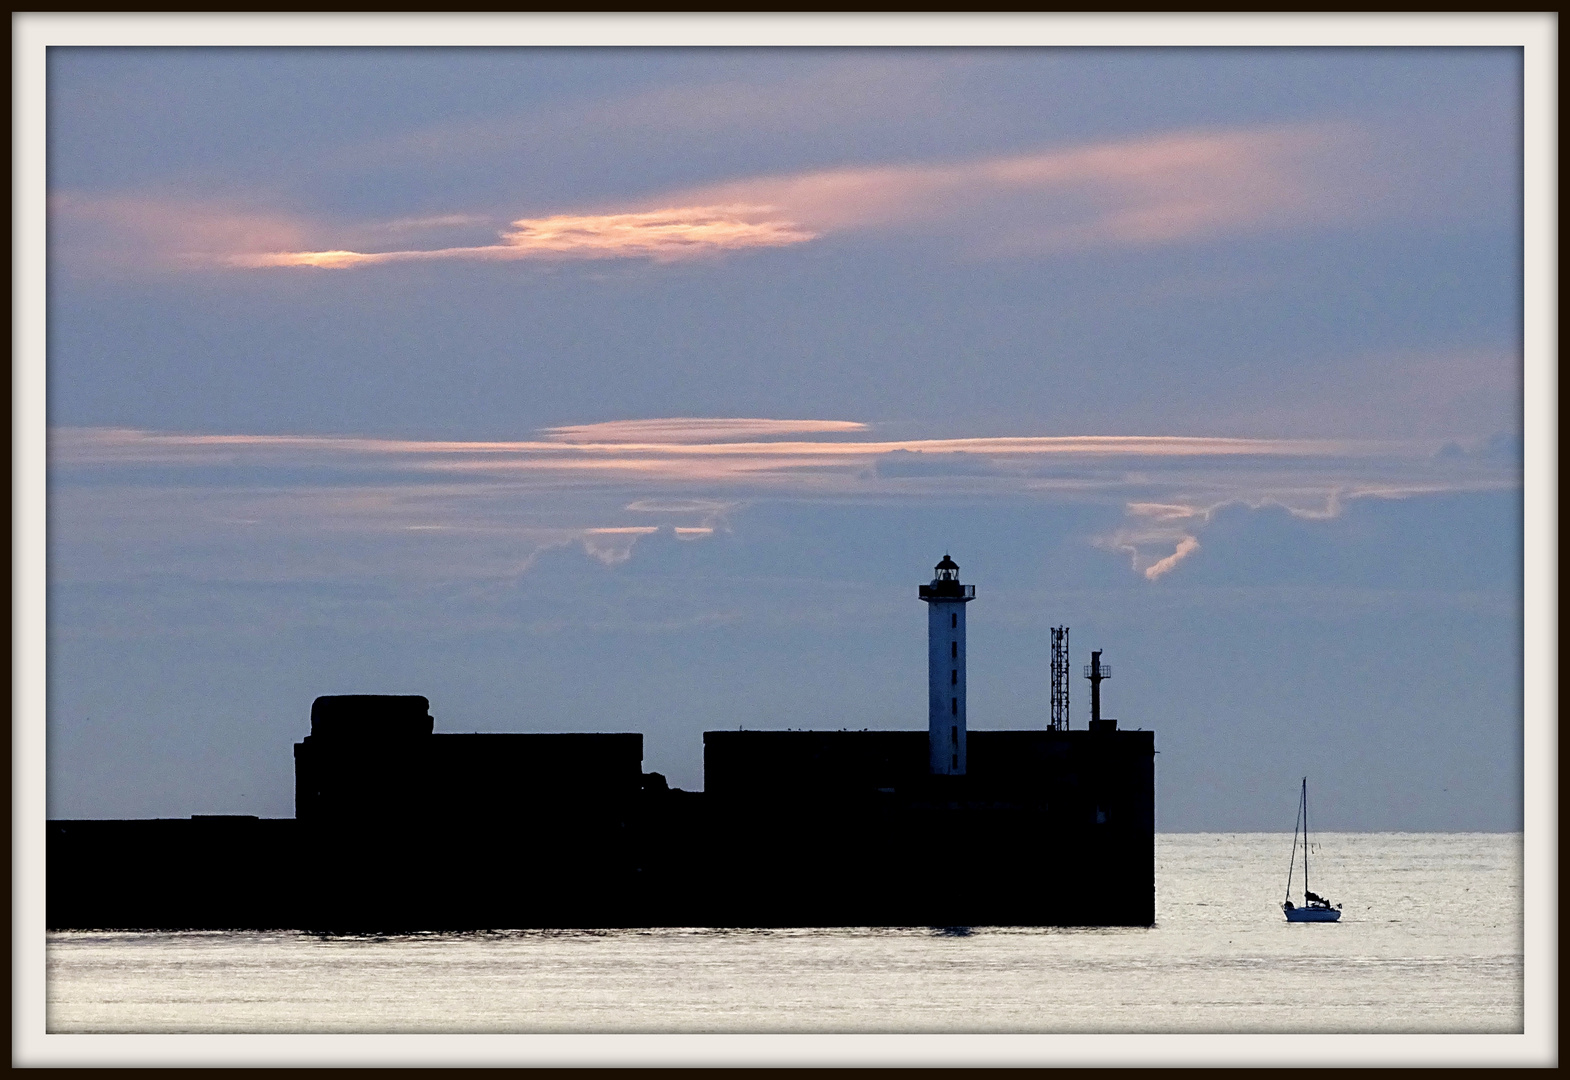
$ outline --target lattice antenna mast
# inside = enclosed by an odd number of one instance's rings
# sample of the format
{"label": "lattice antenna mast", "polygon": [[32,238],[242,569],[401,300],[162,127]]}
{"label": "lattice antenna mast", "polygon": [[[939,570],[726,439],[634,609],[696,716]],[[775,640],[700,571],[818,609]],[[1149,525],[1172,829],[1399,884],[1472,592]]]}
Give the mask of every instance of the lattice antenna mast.
{"label": "lattice antenna mast", "polygon": [[1068,731],[1070,714],[1069,703],[1070,670],[1069,649],[1069,628],[1065,626],[1051,628],[1051,694],[1050,731]]}

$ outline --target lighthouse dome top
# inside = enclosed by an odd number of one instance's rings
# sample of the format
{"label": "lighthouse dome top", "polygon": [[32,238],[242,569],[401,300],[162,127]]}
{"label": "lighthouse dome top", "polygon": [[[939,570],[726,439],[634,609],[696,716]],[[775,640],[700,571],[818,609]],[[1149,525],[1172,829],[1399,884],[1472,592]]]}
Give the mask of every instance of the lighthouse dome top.
{"label": "lighthouse dome top", "polygon": [[926,601],[954,601],[967,602],[975,597],[975,585],[961,585],[958,575],[959,567],[947,553],[935,567],[935,574],[931,584],[919,586],[919,597]]}

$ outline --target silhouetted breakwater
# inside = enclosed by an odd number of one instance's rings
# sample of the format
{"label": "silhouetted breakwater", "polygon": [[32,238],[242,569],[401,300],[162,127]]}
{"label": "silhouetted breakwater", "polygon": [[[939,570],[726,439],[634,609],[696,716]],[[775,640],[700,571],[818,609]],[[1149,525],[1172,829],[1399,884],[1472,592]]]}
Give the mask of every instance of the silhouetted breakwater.
{"label": "silhouetted breakwater", "polygon": [[51,821],[48,840],[48,921],[51,928],[196,929],[291,928],[351,932],[541,927],[963,925],[1148,925],[1154,922],[1154,733],[1147,731],[970,731],[965,775],[932,775],[927,731],[725,731],[704,733],[705,792],[670,789],[658,773],[643,773],[641,734],[436,734],[424,697],[320,697],[313,707],[311,734],[296,746],[296,818],[225,817],[127,821]]}

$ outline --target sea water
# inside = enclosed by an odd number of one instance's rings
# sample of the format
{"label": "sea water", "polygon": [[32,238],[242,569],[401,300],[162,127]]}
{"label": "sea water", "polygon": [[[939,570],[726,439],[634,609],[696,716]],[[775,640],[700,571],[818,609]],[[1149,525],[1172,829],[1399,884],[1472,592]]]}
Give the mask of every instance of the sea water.
{"label": "sea water", "polygon": [[[1310,886],[1345,909],[1338,924],[1288,924],[1281,912],[1293,839],[1276,834],[1165,834],[1157,837],[1157,924],[1150,928],[876,928],[747,930],[704,928],[565,932],[528,930],[384,937],[316,935],[298,932],[54,933],[47,944],[47,1027],[50,1032],[356,1032],[360,1033],[645,1032],[1259,1032],[1521,1032],[1523,1025],[1522,848],[1520,834],[1326,834],[1314,836]],[[965,889],[963,868],[932,881],[933,889]],[[1301,849],[1292,894],[1301,903]]]}

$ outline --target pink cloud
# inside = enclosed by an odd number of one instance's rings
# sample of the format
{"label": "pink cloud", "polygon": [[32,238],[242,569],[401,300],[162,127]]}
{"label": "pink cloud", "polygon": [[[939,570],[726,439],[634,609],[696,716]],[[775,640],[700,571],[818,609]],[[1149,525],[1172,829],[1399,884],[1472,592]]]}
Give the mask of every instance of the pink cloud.
{"label": "pink cloud", "polygon": [[[412,440],[356,437],[170,433],[130,429],[54,429],[50,434],[50,468],[110,468],[156,463],[199,468],[221,465],[261,469],[327,465],[355,472],[361,480],[321,491],[307,508],[298,489],[282,482],[266,515],[250,505],[224,507],[216,516],[252,529],[261,518],[319,519],[325,527],[377,528],[402,534],[496,532],[464,507],[492,506],[505,518],[549,495],[582,495],[598,501],[601,513],[684,515],[660,524],[575,527],[560,523],[519,536],[540,549],[573,545],[610,567],[630,558],[637,540],[669,528],[680,541],[698,540],[729,529],[728,515],[746,503],[765,497],[931,498],[935,494],[1121,502],[1128,516],[1122,527],[1091,542],[1129,556],[1132,570],[1154,583],[1197,552],[1205,525],[1225,506],[1278,507],[1300,518],[1335,518],[1351,500],[1519,487],[1519,471],[1513,464],[1479,456],[1435,455],[1439,444],[1148,436],[1040,436],[883,440],[844,438],[868,427],[857,422],[744,418],[657,418],[546,428],[546,438],[510,441]],[[899,450],[948,462],[955,457],[986,462],[985,470],[880,471],[879,462]],[[403,478],[418,470],[433,479],[413,485]]]}
{"label": "pink cloud", "polygon": [[553,438],[568,442],[698,443],[746,437],[762,437],[820,433],[849,433],[867,430],[867,424],[852,421],[745,418],[663,418],[614,421],[546,428],[544,432]]}
{"label": "pink cloud", "polygon": [[[1348,440],[1277,439],[1171,436],[993,436],[938,439],[726,441],[723,436],[862,430],[866,425],[848,421],[676,418],[545,429],[552,439],[508,441],[405,440],[370,437],[168,433],[131,429],[57,429],[52,433],[51,458],[58,464],[127,462],[233,460],[237,455],[290,456],[329,454],[414,457],[460,469],[682,468],[705,461],[727,469],[785,468],[830,465],[865,466],[878,457],[897,451],[939,454],[971,453],[1004,460],[1066,455],[1096,457],[1317,457],[1389,451],[1389,444]],[[679,441],[700,437],[711,441]]]}
{"label": "pink cloud", "polygon": [[[823,431],[827,434],[865,427],[848,421],[680,419],[628,421],[547,430],[551,439],[510,441],[426,441],[337,436],[193,435],[122,429],[62,429],[52,433],[51,460],[58,465],[164,462],[197,464],[321,460],[324,455],[347,460],[404,459],[404,466],[437,472],[557,480],[564,483],[622,480],[759,484],[776,487],[828,482],[853,482],[886,455],[902,451],[933,456],[971,455],[989,462],[989,473],[1001,478],[1028,479],[1031,463],[1054,458],[1228,459],[1238,457],[1291,459],[1389,451],[1388,446],[1345,441],[1143,436],[1041,436],[849,441],[844,439],[758,441],[756,435]],[[703,437],[708,442],[675,441]]]}
{"label": "pink cloud", "polygon": [[685,199],[764,202],[825,233],[846,229],[919,228],[943,230],[992,246],[1057,250],[1096,245],[1165,243],[1235,231],[1333,220],[1361,210],[1353,194],[1362,176],[1360,139],[1349,129],[1324,125],[1173,134],[953,163],[831,170],[710,186],[683,193]]}
{"label": "pink cloud", "polygon": [[[819,170],[720,183],[611,206],[514,220],[490,242],[409,245],[409,233],[472,230],[480,219],[458,213],[328,228],[285,215],[243,211],[214,204],[180,205],[162,200],[59,198],[54,208],[102,247],[143,251],[143,259],[248,268],[297,267],[340,269],[407,261],[494,261],[633,258],[662,262],[755,249],[789,247],[846,231],[885,229],[943,233],[976,251],[1042,253],[1088,247],[1166,244],[1246,231],[1346,221],[1379,212],[1387,183],[1370,163],[1370,138],[1348,127],[1306,126],[1178,133],[946,163],[915,163]],[[387,242],[406,245],[378,251]]]}
{"label": "pink cloud", "polygon": [[[58,191],[50,196],[48,206],[60,253],[76,261],[119,270],[189,270],[264,263],[268,253],[302,249],[328,241],[369,245],[392,241],[407,242],[411,235],[427,238],[471,234],[488,220],[470,214],[445,214],[330,225],[292,213],[242,206],[231,201],[143,195],[105,196]],[[347,251],[318,253],[354,255]]]}
{"label": "pink cloud", "polygon": [[59,242],[63,253],[86,257],[98,264],[124,269],[180,269],[208,265],[228,258],[235,252],[287,248],[305,244],[313,231],[305,221],[288,214],[253,210],[219,202],[187,201],[135,196],[100,197],[58,192],[49,197],[49,213],[58,230]]}
{"label": "pink cloud", "polygon": [[1199,549],[1199,541],[1191,535],[1185,535],[1179,541],[1175,551],[1170,555],[1159,560],[1146,568],[1143,572],[1146,579],[1153,582],[1170,571],[1180,562],[1193,552]]}
{"label": "pink cloud", "polygon": [[818,235],[778,216],[770,206],[727,205],[667,207],[648,211],[598,214],[567,214],[514,221],[510,230],[502,232],[498,243],[487,245],[375,252],[341,250],[255,252],[233,255],[226,261],[237,267],[313,267],[335,269],[389,262],[462,259],[481,260],[645,258],[661,262],[751,248],[790,246],[814,239]]}

